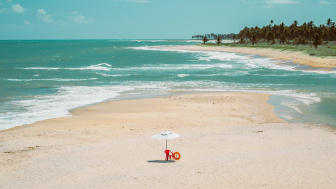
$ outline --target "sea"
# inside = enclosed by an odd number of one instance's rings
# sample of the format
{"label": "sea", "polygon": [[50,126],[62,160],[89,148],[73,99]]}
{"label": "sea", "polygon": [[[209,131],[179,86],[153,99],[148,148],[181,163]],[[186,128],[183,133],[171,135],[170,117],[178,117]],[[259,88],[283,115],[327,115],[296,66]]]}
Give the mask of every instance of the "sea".
{"label": "sea", "polygon": [[270,94],[269,104],[275,105],[275,114],[287,121],[330,126],[336,128],[336,69],[321,69],[295,64],[291,61],[281,61],[265,57],[223,52],[176,50],[165,48],[170,46],[189,45],[197,45],[202,41],[192,40],[22,40],[8,41],[0,41],[0,130],[3,130],[32,123],[43,120],[67,116],[71,116],[71,110],[105,101],[122,99],[145,98],[153,98],[167,95],[206,92],[240,92]]}

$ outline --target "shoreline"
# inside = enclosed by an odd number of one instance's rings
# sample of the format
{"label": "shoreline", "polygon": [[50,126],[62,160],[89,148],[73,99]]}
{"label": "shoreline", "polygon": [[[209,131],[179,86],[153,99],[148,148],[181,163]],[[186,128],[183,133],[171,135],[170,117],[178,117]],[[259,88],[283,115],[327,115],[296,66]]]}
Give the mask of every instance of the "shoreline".
{"label": "shoreline", "polygon": [[298,64],[305,65],[317,68],[325,68],[326,70],[336,68],[336,58],[329,57],[325,58],[315,57],[304,54],[300,52],[286,51],[282,51],[273,49],[257,48],[242,47],[212,46],[207,46],[192,45],[188,46],[175,46],[157,47],[154,48],[171,49],[182,50],[205,51],[219,51],[237,53],[241,54],[256,55],[277,59],[282,60],[288,60]]}
{"label": "shoreline", "polygon": [[[264,111],[263,114],[267,116],[267,119],[273,120],[277,120],[277,122],[284,122],[284,120],[276,115],[274,111],[275,106],[268,103],[266,102],[269,101],[264,98],[268,98],[271,94],[258,93],[242,92],[201,92],[194,91],[192,92],[172,92],[171,94],[161,95],[143,96],[130,98],[128,97],[116,97],[105,101],[99,102],[92,104],[86,105],[76,108],[70,110],[69,113],[72,116],[67,116],[52,118],[35,122],[36,123],[27,124],[13,127],[8,129],[2,130],[0,130],[0,136],[2,132],[3,133],[30,128],[34,128],[34,127],[42,125],[46,123],[52,122],[56,120],[60,120],[64,119],[66,120],[75,116],[78,116],[80,113],[77,112],[83,112],[95,107],[105,106],[108,104],[118,102],[130,102],[140,100],[150,100],[171,98],[181,96],[196,95],[194,96],[208,94],[214,95],[229,94],[237,94],[246,95],[250,94],[254,96],[259,96],[258,98],[260,99],[264,99],[264,100],[267,106],[273,107],[272,108],[272,110]],[[261,98],[260,96],[266,96],[266,97]]]}
{"label": "shoreline", "polygon": [[[267,103],[270,95],[265,94],[233,92],[229,93],[196,93],[155,98],[114,100],[72,110],[72,116],[41,121],[37,123],[0,132],[0,182],[4,188],[88,188],[113,188],[117,187],[126,188],[169,188],[173,182],[175,187],[190,188],[202,187],[225,188],[330,188],[334,185],[336,164],[336,143],[335,132],[326,129],[305,124],[288,123],[277,117],[274,112],[274,106]],[[164,157],[165,141],[153,140],[151,136],[163,130],[169,130],[180,134],[181,138],[168,140],[168,149],[182,153],[180,161],[169,163],[162,161]]]}

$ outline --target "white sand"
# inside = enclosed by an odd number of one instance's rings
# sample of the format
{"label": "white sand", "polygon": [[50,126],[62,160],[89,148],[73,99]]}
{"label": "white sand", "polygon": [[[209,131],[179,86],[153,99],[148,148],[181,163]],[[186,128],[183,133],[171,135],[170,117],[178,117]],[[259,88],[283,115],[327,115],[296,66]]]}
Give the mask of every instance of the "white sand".
{"label": "white sand", "polygon": [[[115,101],[100,104],[75,110],[72,117],[53,119],[22,127],[0,132],[0,188],[192,188],[322,188],[336,188],[336,136],[334,131],[323,127],[285,123],[274,115],[271,105],[266,104],[269,95],[240,93],[196,94],[163,98]],[[164,163],[165,141],[154,140],[150,137],[165,129],[178,133],[183,137],[168,141],[168,149],[181,152],[181,160],[173,163]]]}

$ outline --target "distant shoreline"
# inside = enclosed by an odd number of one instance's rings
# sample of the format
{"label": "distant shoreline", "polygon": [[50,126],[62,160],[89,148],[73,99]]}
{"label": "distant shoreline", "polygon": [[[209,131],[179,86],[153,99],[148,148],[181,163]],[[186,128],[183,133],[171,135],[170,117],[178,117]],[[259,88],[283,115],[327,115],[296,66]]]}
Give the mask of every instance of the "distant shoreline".
{"label": "distant shoreline", "polygon": [[173,49],[184,50],[207,51],[220,51],[238,53],[242,54],[257,55],[273,58],[283,60],[290,60],[294,62],[302,65],[306,65],[317,68],[336,68],[336,58],[331,57],[325,58],[309,56],[309,55],[300,52],[288,51],[282,51],[274,49],[268,48],[261,48],[243,47],[239,47],[217,46],[204,46],[193,45],[189,46],[179,46],[161,47],[159,48]]}

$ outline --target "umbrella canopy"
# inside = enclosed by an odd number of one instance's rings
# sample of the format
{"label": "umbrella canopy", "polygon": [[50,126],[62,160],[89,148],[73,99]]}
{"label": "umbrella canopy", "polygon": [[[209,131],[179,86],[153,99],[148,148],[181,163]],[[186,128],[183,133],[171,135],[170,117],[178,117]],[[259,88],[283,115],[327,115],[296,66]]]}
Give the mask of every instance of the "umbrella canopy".
{"label": "umbrella canopy", "polygon": [[166,140],[180,137],[180,135],[179,134],[168,131],[164,131],[160,132],[160,133],[153,136],[151,137],[154,139],[162,140]]}
{"label": "umbrella canopy", "polygon": [[153,139],[162,140],[166,140],[166,151],[167,149],[167,140],[170,139],[177,138],[181,136],[179,134],[168,131],[163,131],[161,132],[160,133],[153,136],[152,137]]}

